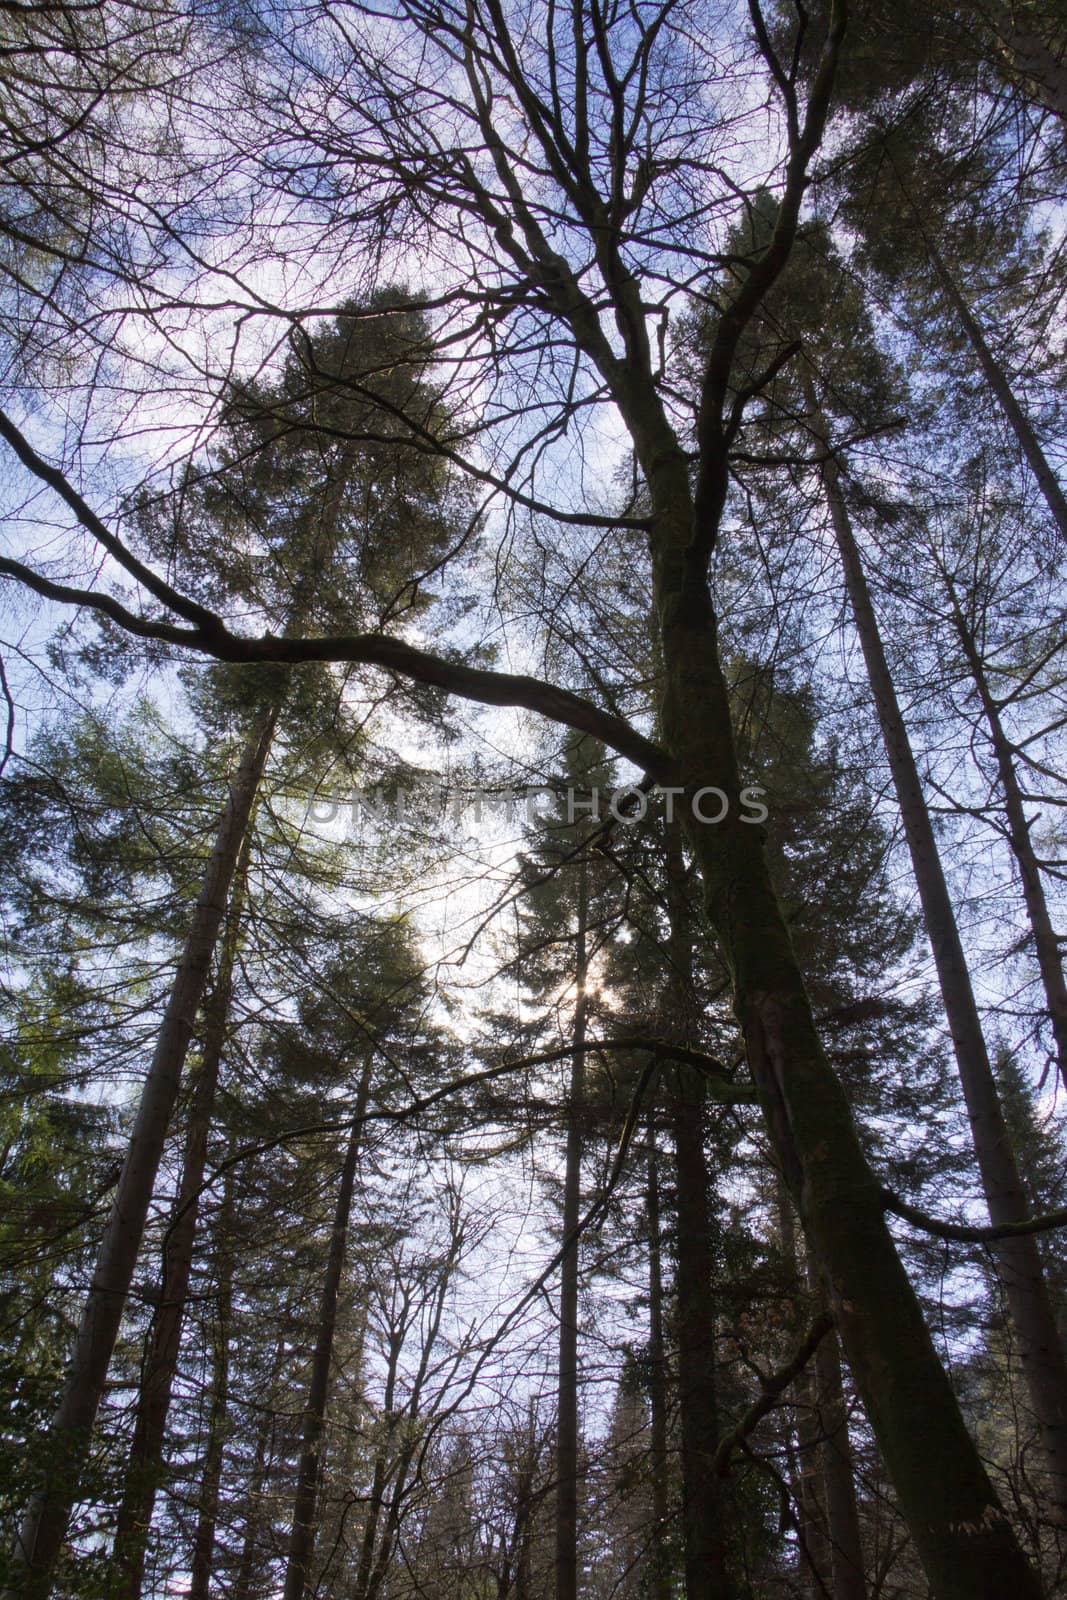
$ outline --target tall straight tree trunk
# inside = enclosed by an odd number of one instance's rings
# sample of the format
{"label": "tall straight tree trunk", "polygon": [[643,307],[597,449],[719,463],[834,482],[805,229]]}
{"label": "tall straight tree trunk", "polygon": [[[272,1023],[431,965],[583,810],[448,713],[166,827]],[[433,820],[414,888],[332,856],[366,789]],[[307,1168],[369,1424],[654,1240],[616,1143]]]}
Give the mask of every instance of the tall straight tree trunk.
{"label": "tall straight tree trunk", "polygon": [[668,1446],[666,1360],[663,1308],[664,1304],[658,1155],[654,1109],[649,1115],[649,1139],[647,1159],[647,1215],[649,1270],[650,1459],[653,1524],[650,1541],[649,1570],[646,1586],[650,1600],[671,1600],[673,1589],[668,1541],[669,1515]]}
{"label": "tall straight tree trunk", "polygon": [[835,1330],[831,1331],[820,1343],[815,1354],[816,1399],[821,1449],[834,1600],[868,1600],[855,1483],[855,1467],[848,1431],[847,1408],[844,1395],[839,1344]]}
{"label": "tall straight tree trunk", "polygon": [[143,1365],[133,1437],[118,1517],[112,1562],[118,1575],[114,1593],[125,1600],[138,1600],[142,1591],[146,1548],[156,1494],[162,1478],[164,1442],[191,1275],[201,1187],[203,1183],[220,1064],[225,1044],[233,992],[233,971],[239,939],[252,837],[251,827],[247,827],[234,880],[212,993],[205,1004],[202,1051],[190,1106],[181,1174],[174,1209],[174,1220],[165,1238],[160,1301],[151,1322]]}
{"label": "tall straight tree trunk", "polygon": [[953,608],[953,621],[981,704],[995,758],[1003,796],[1011,848],[1017,862],[1057,1054],[1060,1073],[1067,1087],[1067,990],[1060,941],[1053,926],[1036,851],[1033,844],[1012,748],[1001,718],[1001,709],[992,693],[976,638],[962,611],[952,581],[946,576]]}
{"label": "tall straight tree trunk", "polygon": [[[672,1075],[671,1119],[676,1185],[676,1325],[682,1478],[684,1556],[687,1600],[731,1600],[736,1591],[729,1576],[723,1522],[721,1479],[713,1465],[720,1432],[716,1378],[714,1259],[710,1209],[711,1182],[704,1142],[704,1082],[693,1070],[683,1067]],[[665,993],[667,1030],[684,1043],[694,1043],[685,1024],[692,1013],[693,973],[691,911],[685,889],[685,870],[680,827],[676,820],[666,826],[666,864],[669,923],[668,953],[671,966]]]}
{"label": "tall straight tree trunk", "polygon": [[200,1477],[199,1502],[191,1558],[188,1600],[208,1600],[213,1569],[229,1401],[230,1353],[233,1276],[233,1254],[230,1233],[233,1205],[232,1172],[228,1172],[223,1204],[219,1218],[217,1251],[218,1297],[214,1331],[212,1387],[205,1455]]}
{"label": "tall straight tree trunk", "polygon": [[239,1561],[232,1589],[232,1600],[254,1600],[257,1592],[257,1558],[260,1544],[266,1539],[266,1522],[265,1492],[268,1476],[268,1456],[277,1414],[272,1405],[285,1360],[286,1340],[280,1336],[276,1345],[269,1380],[260,1410],[260,1420],[246,1495],[247,1511]]}
{"label": "tall straight tree trunk", "polygon": [[[653,600],[662,653],[659,727],[675,766],[680,807],[703,882],[706,911],[732,977],[735,1007],[767,1132],[831,1302],[850,1368],[937,1600],[1035,1600],[1042,1589],[1012,1530],[963,1418],[886,1221],[882,1186],[864,1154],[844,1091],[821,1043],[786,921],[773,889],[759,829],[744,819],[729,692],[717,651],[717,627],[707,570],[729,484],[728,444],[713,400],[725,362],[713,350],[700,419],[703,470],[694,496],[689,459],[636,358],[624,365],[599,357],[635,442],[652,509]],[[709,820],[708,790],[725,793],[727,805],[718,822]]]}
{"label": "tall straight tree trunk", "polygon": [[536,1458],[534,1442],[535,1434],[531,1424],[528,1456],[519,1472],[515,1490],[515,1512],[512,1545],[513,1558],[508,1562],[506,1571],[501,1574],[499,1589],[500,1600],[532,1600],[531,1590],[531,1564],[533,1495]]}
{"label": "tall straight tree trunk", "polygon": [[136,1119],[81,1320],[61,1399],[48,1436],[59,1465],[54,1476],[32,1501],[17,1540],[13,1563],[20,1580],[8,1595],[37,1600],[48,1595],[79,1487],[95,1420],[134,1271],[166,1137],[173,1114],[197,1013],[204,993],[232,881],[273,736],[277,707],[264,714],[244,749],[218,829],[145,1080]]}
{"label": "tall straight tree trunk", "polygon": [[[809,383],[810,426],[826,452],[822,474],[853,616],[862,648],[901,814],[951,1035],[985,1198],[994,1225],[1018,1222],[1028,1216],[1028,1204],[1015,1159],[924,794],[886,659],[859,552],[839,484],[840,475]],[[1067,1368],[1036,1239],[1028,1236],[1000,1241],[994,1248],[1050,1480],[1051,1502],[1061,1520],[1067,1515]]]}
{"label": "tall straight tree trunk", "polygon": [[[578,1323],[579,1253],[577,1241],[572,1242],[561,1264],[558,1357],[555,1523],[555,1600],[577,1600],[578,1476],[579,1425],[578,1414]],[[583,1101],[584,1097],[588,962],[587,941],[588,901],[588,868],[584,851],[578,859],[578,901],[575,943],[575,1005],[572,1033],[573,1050],[567,1106],[567,1127],[562,1225],[565,1239],[572,1236],[580,1218]]]}
{"label": "tall straight tree trunk", "polygon": [[321,1474],[321,1447],[325,1426],[330,1372],[336,1328],[337,1305],[344,1268],[355,1179],[371,1077],[372,1057],[368,1052],[359,1083],[351,1129],[342,1169],[319,1308],[318,1325],[307,1397],[301,1455],[298,1470],[283,1600],[303,1600],[309,1584],[317,1524],[317,1505]]}
{"label": "tall straight tree trunk", "polygon": [[[855,1468],[848,1428],[848,1414],[843,1382],[839,1340],[834,1328],[817,1345],[814,1358],[815,1415],[818,1433],[833,1600],[868,1600],[856,1491]],[[807,1266],[808,1281],[816,1299],[825,1304],[825,1293],[809,1259]]]}
{"label": "tall straight tree trunk", "polygon": [[[829,1600],[833,1596],[832,1558],[827,1487],[822,1469],[816,1383],[811,1364],[804,1368],[793,1384],[797,1405],[796,1432],[786,1431],[786,1445],[796,1503],[799,1553],[807,1600]],[[780,1176],[776,1184],[776,1207],[779,1236],[789,1291],[796,1305],[807,1304],[800,1271],[800,1257],[792,1201]]]}
{"label": "tall straight tree trunk", "polygon": [[959,320],[987,381],[1032,471],[1049,510],[1062,535],[1067,538],[1067,499],[1030,422],[1015,395],[1007,376],[994,355],[978,322],[947,265],[927,232],[923,233],[924,241],[938,279]]}
{"label": "tall straight tree trunk", "polygon": [[367,1498],[367,1512],[360,1544],[360,1551],[356,1576],[352,1591],[353,1600],[368,1600],[376,1565],[375,1560],[386,1485],[389,1474],[388,1452],[395,1436],[399,1418],[394,1409],[403,1338],[395,1329],[390,1334],[383,1400],[383,1411],[386,1427],[375,1452],[370,1492]]}

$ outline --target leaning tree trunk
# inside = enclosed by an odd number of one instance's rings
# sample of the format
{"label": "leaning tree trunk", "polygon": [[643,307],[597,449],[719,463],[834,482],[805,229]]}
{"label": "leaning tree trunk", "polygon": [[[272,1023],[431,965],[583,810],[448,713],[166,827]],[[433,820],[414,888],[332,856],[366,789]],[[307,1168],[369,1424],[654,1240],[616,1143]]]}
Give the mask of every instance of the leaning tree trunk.
{"label": "leaning tree trunk", "polygon": [[564,1239],[572,1240],[561,1263],[559,1317],[556,1452],[555,1537],[555,1600],[577,1600],[578,1480],[579,1429],[578,1408],[578,1329],[579,1249],[574,1234],[580,1218],[583,1098],[585,1081],[585,1044],[588,1002],[587,977],[588,866],[584,852],[578,858],[578,901],[575,958],[575,1006],[572,1034],[573,1050],[567,1108],[567,1127],[562,1226]]}
{"label": "leaning tree trunk", "polygon": [[60,1402],[50,1429],[49,1444],[60,1465],[50,1482],[34,1497],[18,1536],[13,1562],[19,1583],[8,1591],[11,1599],[37,1600],[48,1595],[82,1477],[92,1431],[125,1306],[199,1005],[203,996],[232,881],[272,739],[278,709],[272,708],[263,718],[243,752],[221,820],[161,1024],[111,1212],[101,1245]]}
{"label": "leaning tree trunk", "polygon": [[1045,893],[1041,871],[1026,816],[1023,794],[1015,764],[1013,748],[1001,719],[1001,709],[991,691],[975,636],[964,617],[949,579],[953,610],[953,622],[966,658],[988,728],[1002,790],[1010,844],[1017,863],[1047,1005],[1061,1075],[1067,1087],[1067,994],[1060,940],[1055,931]]}
{"label": "leaning tree trunk", "polygon": [[[921,783],[887,663],[862,564],[840,486],[840,476],[809,384],[810,425],[825,450],[822,475],[854,620],[862,648],[896,792],[951,1034],[985,1197],[993,1225],[1023,1221],[1030,1212],[989,1058],[959,933]],[[1035,1237],[1002,1239],[993,1249],[1006,1296],[1050,1481],[1052,1504],[1060,1521],[1067,1517],[1067,1365]]]}
{"label": "leaning tree trunk", "polygon": [[1032,471],[1049,510],[1062,535],[1067,536],[1067,499],[1030,422],[1015,395],[1007,376],[996,359],[975,316],[943,258],[930,237],[924,231],[924,242],[939,282],[957,315],[984,375]]}
{"label": "leaning tree trunk", "polygon": [[[659,726],[675,765],[685,823],[703,882],[706,908],[732,976],[736,1012],[775,1156],[797,1206],[807,1240],[830,1298],[848,1361],[924,1566],[939,1600],[1033,1600],[1042,1589],[1011,1528],[963,1418],[886,1221],[882,1187],[863,1151],[845,1094],[821,1043],[786,921],[773,889],[759,830],[742,818],[741,789],[728,688],[718,655],[707,567],[728,485],[726,442],[713,418],[702,431],[707,474],[695,502],[688,458],[649,388],[607,364],[638,451],[652,505],[654,602],[663,660]],[[722,790],[727,804],[720,822],[707,821],[709,790]]]}
{"label": "leaning tree trunk", "polygon": [[[679,1068],[671,1077],[671,1117],[676,1185],[676,1329],[681,1451],[685,1582],[687,1600],[731,1600],[736,1592],[729,1575],[723,1521],[721,1479],[713,1465],[720,1432],[716,1378],[714,1267],[710,1209],[711,1182],[704,1142],[704,1083],[691,1068]],[[683,1043],[695,1043],[687,1029],[694,984],[690,906],[685,891],[685,870],[679,823],[673,821],[666,826],[666,868],[669,922],[668,953],[670,968],[664,999],[666,1032]]]}
{"label": "leaning tree trunk", "polygon": [[171,1223],[164,1241],[160,1300],[152,1319],[142,1370],[134,1432],[117,1523],[112,1562],[116,1572],[115,1600],[139,1600],[142,1590],[148,1535],[158,1486],[162,1480],[164,1443],[191,1275],[199,1209],[219,1070],[229,1022],[234,972],[253,831],[247,827],[237,867],[213,990],[205,1005],[202,1050],[189,1111],[181,1174]]}
{"label": "leaning tree trunk", "polygon": [[349,1225],[357,1166],[370,1085],[372,1056],[368,1053],[359,1084],[350,1134],[341,1173],[318,1315],[318,1326],[307,1397],[301,1455],[298,1469],[283,1600],[303,1600],[309,1584],[317,1524],[317,1506],[321,1474],[321,1446],[325,1429],[327,1401],[336,1325],[338,1299],[345,1263]]}

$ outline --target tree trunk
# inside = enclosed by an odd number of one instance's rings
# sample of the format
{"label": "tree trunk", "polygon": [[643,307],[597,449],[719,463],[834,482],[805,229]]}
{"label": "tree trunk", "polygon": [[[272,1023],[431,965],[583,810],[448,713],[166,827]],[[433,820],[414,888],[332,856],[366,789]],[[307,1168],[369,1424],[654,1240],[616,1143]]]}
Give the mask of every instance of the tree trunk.
{"label": "tree trunk", "polygon": [[[805,1580],[804,1591],[809,1600],[828,1600],[832,1595],[832,1556],[829,1532],[829,1513],[827,1487],[822,1469],[816,1381],[810,1364],[798,1375],[793,1386],[796,1398],[796,1433],[786,1432],[787,1450],[797,1510],[797,1529],[801,1570]],[[779,1178],[776,1185],[776,1205],[780,1241],[789,1290],[798,1309],[808,1303],[799,1268],[800,1259],[792,1202],[783,1181]]]}
{"label": "tree trunk", "polygon": [[188,1600],[209,1600],[219,1506],[229,1398],[229,1380],[230,1324],[232,1307],[233,1259],[229,1230],[232,1212],[232,1173],[228,1173],[223,1205],[219,1220],[219,1241],[217,1249],[218,1305],[214,1334],[214,1366],[206,1451],[201,1475],[198,1514],[191,1559]]}
{"label": "tree trunk", "polygon": [[818,1346],[815,1356],[818,1420],[822,1440],[821,1450],[834,1600],[868,1600],[855,1487],[855,1468],[849,1436],[838,1339],[835,1331],[831,1330]]}
{"label": "tree trunk", "polygon": [[353,1121],[342,1169],[319,1310],[318,1325],[307,1399],[301,1457],[298,1470],[283,1600],[303,1600],[308,1586],[316,1532],[317,1504],[321,1472],[320,1449],[325,1426],[329,1379],[336,1325],[337,1302],[344,1268],[355,1176],[370,1085],[372,1056],[368,1053],[357,1092]]}
{"label": "tree trunk", "polygon": [[999,43],[1002,71],[1010,82],[1021,85],[1028,97],[1043,106],[1061,120],[1067,135],[1067,63],[1054,50],[1048,40],[1017,25],[1012,4],[993,9],[989,23]]}
{"label": "tree trunk", "polygon": [[115,1595],[123,1600],[138,1600],[142,1591],[146,1548],[156,1493],[162,1479],[164,1442],[191,1274],[199,1208],[220,1063],[226,1039],[252,835],[250,826],[245,834],[230,900],[214,989],[204,1008],[203,1046],[188,1119],[182,1169],[171,1225],[164,1242],[160,1301],[152,1319],[142,1371],[134,1431],[117,1524],[112,1562],[117,1574]]}
{"label": "tree trunk", "polygon": [[280,1338],[276,1347],[269,1381],[263,1401],[253,1460],[246,1493],[247,1512],[239,1562],[232,1590],[232,1600],[255,1600],[257,1588],[257,1548],[260,1542],[264,1521],[264,1491],[268,1474],[267,1459],[276,1418],[272,1405],[285,1356],[285,1339]]}
{"label": "tree trunk", "polygon": [[388,1451],[394,1437],[399,1419],[394,1407],[403,1335],[394,1328],[390,1333],[388,1358],[385,1381],[383,1411],[386,1427],[375,1452],[371,1487],[367,1502],[367,1512],[360,1544],[360,1552],[356,1577],[352,1592],[353,1600],[368,1600],[375,1567],[375,1557],[386,1484],[389,1476]]}
{"label": "tree trunk", "polygon": [[[853,616],[862,648],[897,796],[951,1034],[982,1185],[993,1224],[1024,1221],[1029,1211],[986,1046],[960,937],[921,783],[884,652],[859,553],[839,483],[839,473],[809,383],[807,398],[812,414],[810,426],[826,452],[822,474]],[[1050,1499],[1060,1521],[1067,1515],[1067,1366],[1035,1237],[1028,1236],[1000,1241],[993,1249],[1011,1315],[1050,1482]]]}
{"label": "tree trunk", "polygon": [[990,349],[981,328],[941,255],[928,235],[924,233],[924,242],[938,278],[961,323],[988,384],[1001,408],[1032,471],[1050,512],[1062,535],[1067,536],[1067,499],[1032,427],[1013,391],[1006,375]]}
{"label": "tree trunk", "polygon": [[[818,1432],[833,1600],[867,1600],[867,1587],[856,1494],[854,1461],[848,1429],[848,1413],[844,1391],[839,1341],[834,1328],[817,1345],[814,1358],[816,1422]],[[810,1260],[807,1264],[808,1281],[818,1302],[826,1303],[822,1286]]]}
{"label": "tree trunk", "polygon": [[[703,880],[706,908],[733,979],[735,1007],[775,1156],[799,1211],[806,1237],[830,1298],[854,1378],[937,1600],[1033,1600],[1042,1593],[970,1437],[886,1222],[881,1185],[864,1155],[844,1092],[818,1037],[810,1003],[782,911],[773,891],[759,830],[742,818],[741,790],[728,691],[716,648],[716,621],[707,576],[707,548],[714,537],[729,481],[724,443],[711,439],[704,458],[719,450],[714,486],[703,495],[699,522],[690,483],[688,458],[649,391],[623,370],[609,368],[640,459],[652,503],[654,600],[662,646],[660,727],[677,769],[685,825]],[[715,787],[727,796],[721,822],[709,822],[706,790]]]}
{"label": "tree trunk", "polygon": [[[579,1249],[575,1240],[561,1262],[558,1360],[555,1523],[555,1600],[577,1600],[578,1478],[579,1427],[578,1410],[578,1329]],[[578,901],[575,961],[575,1006],[572,1037],[574,1046],[567,1106],[567,1127],[562,1226],[565,1239],[575,1231],[580,1218],[582,1136],[587,1008],[587,963],[588,869],[584,852],[578,859]]]}
{"label": "tree trunk", "polygon": [[[721,1478],[712,1466],[719,1439],[718,1400],[716,1382],[714,1258],[710,1210],[711,1182],[704,1142],[704,1082],[692,1069],[682,1068],[672,1075],[671,1123],[675,1158],[677,1222],[676,1237],[676,1324],[682,1479],[684,1555],[687,1600],[731,1600],[735,1593],[728,1570],[723,1522]],[[683,1043],[693,1043],[686,1026],[694,984],[690,908],[685,889],[685,869],[679,825],[675,821],[666,827],[670,973],[666,991],[666,1028]]]}
{"label": "tree trunk", "polygon": [[960,608],[951,579],[946,576],[953,606],[953,619],[985,717],[1003,791],[1009,839],[1018,866],[1055,1044],[1060,1073],[1067,1087],[1067,994],[1060,942],[1052,922],[1037,856],[1033,845],[1022,792],[1016,770],[1012,746],[1001,721],[1000,708],[992,694],[976,640]]}
{"label": "tree trunk", "polygon": [[673,1587],[668,1539],[670,1510],[668,1468],[668,1444],[665,1340],[664,1336],[662,1255],[658,1163],[654,1115],[650,1112],[647,1166],[647,1214],[649,1265],[649,1324],[650,1461],[653,1523],[650,1542],[649,1569],[646,1585],[650,1600],[671,1600]]}
{"label": "tree trunk", "polygon": [[163,1018],[77,1336],[60,1403],[50,1428],[50,1439],[63,1468],[33,1499],[18,1537],[12,1563],[20,1582],[8,1595],[42,1600],[49,1592],[74,1503],[133,1273],[198,1010],[205,988],[234,872],[270,747],[278,708],[273,708],[263,718],[243,752],[221,820]]}

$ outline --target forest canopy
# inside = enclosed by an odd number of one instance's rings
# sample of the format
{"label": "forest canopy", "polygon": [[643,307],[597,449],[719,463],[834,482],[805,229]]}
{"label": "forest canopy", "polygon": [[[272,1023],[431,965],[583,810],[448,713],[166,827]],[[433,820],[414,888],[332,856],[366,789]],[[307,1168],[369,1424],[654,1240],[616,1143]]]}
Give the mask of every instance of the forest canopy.
{"label": "forest canopy", "polygon": [[0,11],[0,727],[0,1594],[66,1600],[1031,1600],[1067,1585],[1067,987],[1065,968],[1067,23],[1054,0],[461,0],[59,4]]}

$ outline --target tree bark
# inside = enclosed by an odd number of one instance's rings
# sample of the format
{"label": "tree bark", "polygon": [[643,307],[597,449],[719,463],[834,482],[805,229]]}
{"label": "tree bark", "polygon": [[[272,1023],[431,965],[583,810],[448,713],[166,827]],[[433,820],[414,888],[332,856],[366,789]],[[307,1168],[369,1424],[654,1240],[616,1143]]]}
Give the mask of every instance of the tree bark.
{"label": "tree bark", "polygon": [[[578,1480],[579,1433],[578,1402],[578,1330],[579,1248],[575,1240],[561,1262],[558,1356],[555,1523],[555,1600],[577,1600]],[[572,1236],[580,1219],[583,1102],[584,1098],[588,960],[587,943],[588,899],[588,867],[584,852],[578,858],[578,900],[575,957],[575,1004],[572,1038],[574,1044],[567,1107],[567,1127],[562,1225],[564,1238]]]}
{"label": "tree bark", "polygon": [[325,1427],[329,1380],[335,1334],[338,1297],[345,1264],[349,1223],[365,1112],[370,1088],[372,1057],[368,1054],[358,1086],[353,1121],[342,1169],[319,1308],[318,1325],[307,1398],[301,1456],[298,1469],[283,1600],[302,1600],[308,1587],[316,1533],[317,1502],[321,1475],[321,1446]]}
{"label": "tree bark", "polygon": [[252,839],[251,827],[246,828],[230,900],[213,992],[205,1005],[202,1055],[195,1079],[173,1221],[165,1238],[160,1301],[152,1319],[142,1371],[134,1431],[118,1518],[112,1561],[117,1573],[115,1595],[126,1600],[139,1600],[142,1590],[147,1541],[157,1490],[162,1479],[164,1442],[189,1287],[203,1180],[220,1064],[225,1043],[233,991],[233,976]]}
{"label": "tree bark", "polygon": [[[809,383],[810,426],[825,450],[822,475],[854,620],[861,644],[901,814],[951,1035],[985,1198],[993,1225],[1023,1221],[1030,1211],[1015,1159],[923,790],[886,659],[861,560],[840,486],[840,475]],[[993,1246],[999,1274],[1006,1295],[1050,1481],[1051,1502],[1061,1520],[1067,1515],[1067,1368],[1036,1239],[1018,1236]]]}
{"label": "tree bark", "polygon": [[953,609],[953,623],[966,658],[988,728],[1003,794],[1010,844],[1017,863],[1047,1005],[1061,1075],[1067,1087],[1067,991],[1060,942],[1053,925],[1014,760],[1014,752],[1001,720],[1001,709],[991,691],[974,632],[967,623],[950,577],[946,576]]}
{"label": "tree bark", "polygon": [[198,1009],[202,999],[236,865],[270,747],[277,711],[274,707],[263,718],[243,752],[220,823],[164,1014],[75,1344],[60,1402],[50,1429],[50,1439],[60,1448],[63,1470],[33,1499],[18,1535],[13,1562],[20,1586],[9,1590],[10,1600],[42,1600],[49,1592],[71,1514],[137,1258]]}

